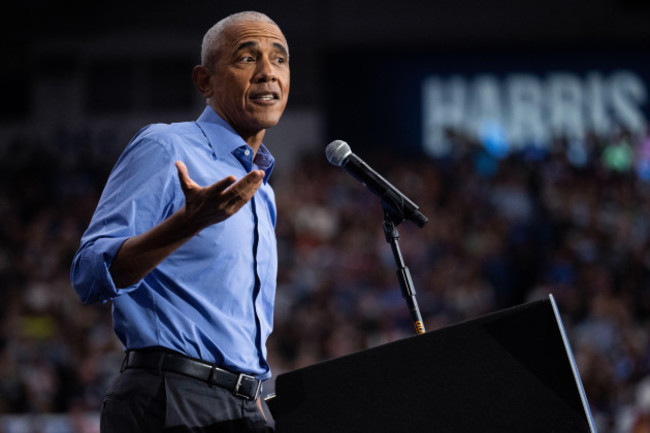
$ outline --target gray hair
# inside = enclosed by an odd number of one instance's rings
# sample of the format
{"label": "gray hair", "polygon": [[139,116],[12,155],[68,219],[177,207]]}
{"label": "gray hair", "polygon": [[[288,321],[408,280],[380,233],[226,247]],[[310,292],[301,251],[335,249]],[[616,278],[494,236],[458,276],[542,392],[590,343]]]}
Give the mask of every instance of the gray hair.
{"label": "gray hair", "polygon": [[279,28],[279,26],[270,18],[266,15],[262,13],[254,11],[243,11],[228,16],[222,19],[214,25],[206,32],[202,41],[201,50],[201,64],[204,66],[209,66],[215,61],[219,51],[224,43],[224,31],[231,25],[247,21],[260,22],[264,22],[272,24]]}

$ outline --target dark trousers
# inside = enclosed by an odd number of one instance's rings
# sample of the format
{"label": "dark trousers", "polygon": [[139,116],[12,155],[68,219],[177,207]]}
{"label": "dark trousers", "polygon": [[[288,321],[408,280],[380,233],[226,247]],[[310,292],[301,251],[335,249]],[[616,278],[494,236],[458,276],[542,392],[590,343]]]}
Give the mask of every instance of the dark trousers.
{"label": "dark trousers", "polygon": [[234,396],[230,391],[216,386],[212,386],[199,380],[173,373],[161,371],[137,369],[126,369],[118,376],[109,389],[102,405],[100,421],[100,429],[102,433],[185,432],[210,432],[265,433],[272,432],[256,402]]}

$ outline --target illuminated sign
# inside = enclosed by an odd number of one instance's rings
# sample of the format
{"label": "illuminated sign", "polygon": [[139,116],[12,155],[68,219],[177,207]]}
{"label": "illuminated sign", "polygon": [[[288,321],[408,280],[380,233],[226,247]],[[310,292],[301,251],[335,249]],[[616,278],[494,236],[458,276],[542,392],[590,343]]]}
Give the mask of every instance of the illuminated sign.
{"label": "illuminated sign", "polygon": [[631,133],[636,144],[648,134],[650,113],[650,52],[644,48],[636,51],[558,51],[449,52],[445,53],[365,51],[338,51],[329,57],[325,73],[325,96],[327,103],[327,133],[333,138],[342,139],[367,156],[382,148],[401,153],[427,153],[434,156],[445,156],[454,149],[446,133],[453,131],[483,145],[497,156],[524,149],[546,150],[556,138],[564,138],[572,145],[584,140],[588,133],[606,140],[614,139],[622,130]]}
{"label": "illuminated sign", "polygon": [[647,85],[636,72],[628,70],[618,70],[608,74],[595,71],[582,75],[572,72],[552,72],[542,76],[526,73],[511,73],[500,78],[496,75],[484,74],[468,77],[457,75],[446,77],[431,74],[422,81],[422,144],[427,153],[441,155],[448,153],[450,144],[444,133],[451,128],[484,142],[492,136],[498,135],[509,150],[518,150],[528,147],[547,147],[554,137],[563,137],[570,140],[583,138],[590,133],[607,137],[617,128],[621,128],[633,134],[643,134],[648,123],[642,108],[648,103],[649,95]]}

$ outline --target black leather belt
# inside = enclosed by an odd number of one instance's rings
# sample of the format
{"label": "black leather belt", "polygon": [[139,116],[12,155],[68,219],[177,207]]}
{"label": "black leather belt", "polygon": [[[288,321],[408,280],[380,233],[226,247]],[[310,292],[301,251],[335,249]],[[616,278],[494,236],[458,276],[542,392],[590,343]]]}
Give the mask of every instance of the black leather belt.
{"label": "black leather belt", "polygon": [[206,362],[189,358],[179,354],[163,351],[128,351],[122,369],[138,368],[170,372],[180,374],[200,380],[208,384],[218,386],[230,390],[235,396],[251,400],[257,400],[261,387],[261,381],[250,375],[233,373]]}

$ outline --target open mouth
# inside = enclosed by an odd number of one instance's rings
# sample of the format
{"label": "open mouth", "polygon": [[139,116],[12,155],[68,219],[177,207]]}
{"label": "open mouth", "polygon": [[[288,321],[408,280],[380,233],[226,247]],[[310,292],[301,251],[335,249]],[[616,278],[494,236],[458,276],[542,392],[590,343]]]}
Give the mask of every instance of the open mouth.
{"label": "open mouth", "polygon": [[273,92],[268,92],[270,93],[263,93],[255,94],[251,96],[251,99],[261,101],[270,101],[279,99],[279,95],[278,94]]}

